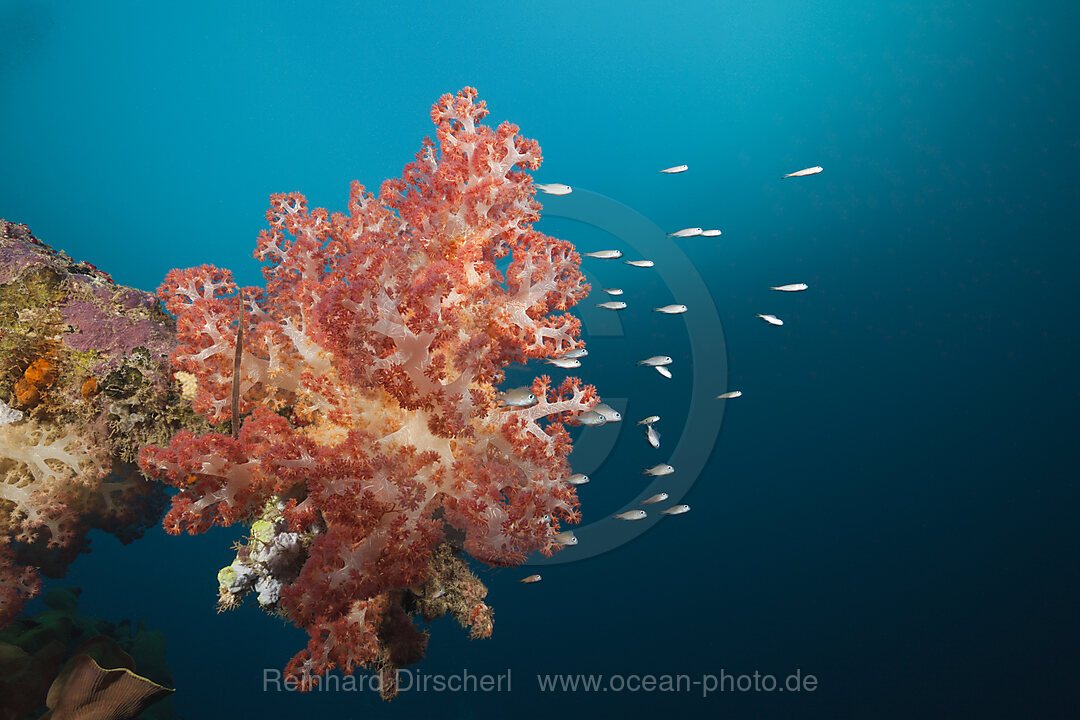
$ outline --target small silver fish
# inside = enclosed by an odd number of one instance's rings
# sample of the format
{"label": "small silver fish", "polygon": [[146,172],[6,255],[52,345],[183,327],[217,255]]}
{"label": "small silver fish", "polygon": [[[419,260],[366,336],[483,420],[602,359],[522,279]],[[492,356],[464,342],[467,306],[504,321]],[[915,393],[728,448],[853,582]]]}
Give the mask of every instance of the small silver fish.
{"label": "small silver fish", "polygon": [[805,282],[772,287],[770,289],[775,291],[790,292],[796,292],[808,290],[808,286]]}
{"label": "small silver fish", "polygon": [[558,357],[565,359],[579,359],[588,355],[588,350],[584,348],[578,348],[567,351]]}
{"label": "small silver fish", "polygon": [[607,422],[619,422],[623,419],[621,413],[605,403],[600,403],[592,408],[592,411],[597,413],[604,417]]}
{"label": "small silver fish", "polygon": [[660,435],[658,431],[656,431],[652,425],[648,425],[646,431],[646,439],[653,448],[660,448]]}
{"label": "small silver fish", "polygon": [[643,470],[642,474],[650,475],[656,477],[668,476],[674,472],[674,467],[668,464],[661,463],[654,466],[654,467]]}
{"label": "small silver fish", "polygon": [[641,420],[639,420],[637,424],[642,425],[649,425],[659,421],[661,416],[653,415],[645,418]]}
{"label": "small silver fish", "polygon": [[621,250],[602,250],[585,254],[585,256],[600,259],[617,259],[623,256]]}
{"label": "small silver fish", "polygon": [[820,166],[815,166],[784,175],[781,179],[785,179],[793,177],[801,177],[813,175],[822,172],[823,168]]}
{"label": "small silver fish", "polygon": [[602,288],[603,292],[613,296],[621,296],[624,291],[618,288]]}
{"label": "small silver fish", "polygon": [[685,504],[680,504],[666,509],[660,512],[664,515],[676,515],[685,513],[690,510],[690,506]]}
{"label": "small silver fish", "polygon": [[599,413],[592,410],[589,410],[578,415],[576,419],[581,424],[587,426],[600,426],[608,422],[606,418]]}
{"label": "small silver fish", "polygon": [[544,184],[534,183],[534,187],[544,193],[554,195],[566,195],[571,193],[573,189],[569,186],[564,184]]}
{"label": "small silver fish", "polygon": [[621,310],[627,308],[627,303],[623,301],[607,301],[609,302],[597,303],[597,307],[610,310]]}
{"label": "small silver fish", "polygon": [[546,360],[546,363],[564,369],[571,369],[581,367],[581,360],[574,358],[566,358],[559,357],[555,358],[550,358]]}
{"label": "small silver fish", "polygon": [[566,478],[562,479],[562,482],[573,486],[582,485],[588,483],[590,480],[588,476],[582,473],[576,473]]}
{"label": "small silver fish", "polygon": [[668,233],[668,237],[684,238],[697,236],[703,234],[703,229],[699,227],[692,227],[688,228],[685,228],[672,233]]}
{"label": "small silver fish", "polygon": [[742,391],[735,390],[737,391],[728,391],[715,397],[718,399],[732,399],[740,397],[743,395]]}
{"label": "small silver fish", "polygon": [[717,229],[710,229],[706,230],[703,230],[701,234],[702,237],[716,237],[722,234],[721,230]]}
{"label": "small silver fish", "polygon": [[528,387],[519,387],[498,394],[498,400],[502,405],[512,407],[528,407],[536,403],[537,399]]}
{"label": "small silver fish", "polygon": [[654,495],[642,501],[641,500],[641,504],[653,504],[667,500],[669,496],[667,493],[662,492]]}
{"label": "small silver fish", "polygon": [[688,170],[688,165],[680,165],[660,170],[657,172],[668,174],[675,174],[684,172]]}
{"label": "small silver fish", "polygon": [[632,521],[641,520],[647,517],[645,510],[630,510],[614,515],[614,518],[626,521]]}
{"label": "small silver fish", "polygon": [[644,365],[653,367],[667,365],[671,364],[673,361],[671,357],[667,356],[651,356],[653,357],[638,361],[636,365]]}
{"label": "small silver fish", "polygon": [[687,312],[688,309],[686,305],[678,304],[673,304],[660,307],[653,308],[653,312],[659,312],[665,314],[681,314]]}
{"label": "small silver fish", "polygon": [[672,373],[667,367],[663,366],[656,366],[654,369],[665,378],[670,379],[672,378]]}
{"label": "small silver fish", "polygon": [[578,545],[578,540],[571,529],[566,531],[560,532],[553,535],[553,542],[559,545],[570,546]]}
{"label": "small silver fish", "polygon": [[782,320],[773,315],[769,314],[757,314],[757,316],[769,324],[775,326],[781,326],[784,324]]}
{"label": "small silver fish", "polygon": [[623,261],[627,264],[635,267],[650,268],[654,266],[654,262],[650,260],[629,260],[627,261]]}
{"label": "small silver fish", "polygon": [[533,583],[540,582],[542,578],[540,574],[534,574],[521,579],[519,582],[529,584]]}

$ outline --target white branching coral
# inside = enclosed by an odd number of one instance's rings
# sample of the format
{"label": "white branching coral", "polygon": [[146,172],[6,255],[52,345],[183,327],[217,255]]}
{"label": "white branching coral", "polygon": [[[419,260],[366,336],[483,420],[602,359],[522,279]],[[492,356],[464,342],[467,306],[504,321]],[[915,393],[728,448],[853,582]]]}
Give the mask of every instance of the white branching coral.
{"label": "white branching coral", "polygon": [[67,543],[72,526],[79,521],[74,515],[83,504],[80,500],[99,488],[110,467],[109,457],[99,449],[102,444],[80,433],[72,426],[43,425],[34,420],[0,425],[0,500],[14,505],[6,520],[12,527],[7,528],[17,541],[30,542],[36,540],[41,532],[48,530],[48,544],[53,547]]}

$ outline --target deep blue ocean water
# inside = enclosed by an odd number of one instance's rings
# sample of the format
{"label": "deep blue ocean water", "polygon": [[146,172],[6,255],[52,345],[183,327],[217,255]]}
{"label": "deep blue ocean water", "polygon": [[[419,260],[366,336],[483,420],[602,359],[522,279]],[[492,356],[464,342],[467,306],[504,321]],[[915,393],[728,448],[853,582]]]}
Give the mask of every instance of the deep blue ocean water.
{"label": "deep blue ocean water", "polygon": [[[496,615],[494,637],[472,642],[451,619],[437,620],[420,673],[513,673],[510,693],[406,692],[387,705],[373,693],[264,693],[262,668],[280,668],[304,642],[304,634],[252,608],[216,615],[214,574],[231,559],[232,528],[197,537],[168,537],[158,528],[127,548],[101,534],[60,583],[83,586],[80,610],[112,620],[142,618],[167,634],[178,709],[185,718],[380,717],[718,716],[748,718],[1071,717],[1077,705],[1077,281],[1080,160],[1078,10],[1066,2],[758,2],[461,4],[322,2],[164,3],[0,0],[0,218],[29,224],[37,237],[111,273],[118,282],[152,290],[169,269],[207,262],[231,268],[245,284],[260,281],[251,252],[271,192],[303,191],[312,205],[342,211],[353,178],[371,187],[397,174],[432,131],[427,111],[440,94],[475,85],[497,121],[511,120],[544,148],[537,180],[575,186],[568,198],[545,196],[542,229],[591,250],[656,248],[657,272],[586,260],[593,285],[620,284],[632,306],[617,319],[595,309],[599,291],[581,305],[592,353],[579,374],[625,407],[629,423],[585,431],[576,457],[596,465],[582,494],[586,524],[621,510],[646,486],[639,469],[676,451],[701,474],[677,479],[692,509],[607,552],[543,568],[544,582],[523,587],[518,570],[482,571]],[[786,676],[797,671],[817,678],[815,690],[798,692],[539,692],[537,673]],[[718,227],[722,237],[673,242],[660,235],[614,236],[596,223],[613,205],[632,228]],[[662,414],[663,451],[650,451],[633,419]],[[632,363],[658,351],[675,357],[671,382]],[[645,307],[682,301],[692,306],[684,318],[645,313]],[[822,165],[820,176],[780,181],[782,173]],[[768,286],[808,282],[805,294],[780,295]],[[746,392],[726,405],[711,398],[727,388]],[[769,327],[755,313],[777,313],[787,324]],[[682,163],[691,170],[668,177],[655,170]]]}

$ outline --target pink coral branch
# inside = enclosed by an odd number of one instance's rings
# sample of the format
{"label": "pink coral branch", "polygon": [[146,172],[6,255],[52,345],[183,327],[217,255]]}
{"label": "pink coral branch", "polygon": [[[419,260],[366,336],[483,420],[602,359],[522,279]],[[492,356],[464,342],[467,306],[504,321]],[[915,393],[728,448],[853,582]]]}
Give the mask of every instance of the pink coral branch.
{"label": "pink coral branch", "polygon": [[[288,529],[307,538],[304,565],[280,593],[280,605],[312,640],[290,665],[290,673],[308,678],[336,666],[348,671],[382,657],[379,633],[398,621],[389,599],[427,579],[433,550],[452,529],[471,556],[496,565],[520,564],[530,552],[557,550],[552,538],[563,523],[577,522],[577,496],[564,482],[571,441],[562,423],[596,403],[595,390],[572,380],[553,392],[546,377],[535,385],[540,402],[531,408],[500,409],[493,400],[507,364],[554,356],[579,345],[580,322],[567,311],[588,292],[574,246],[531,229],[541,213],[528,172],[541,163],[540,147],[507,122],[493,130],[480,122],[488,112],[471,87],[439,99],[431,111],[437,142],[427,140],[399,179],[385,181],[377,196],[352,183],[346,214],[310,208],[301,193],[273,195],[254,255],[264,263],[265,289],[246,288],[240,412],[249,414],[236,440],[221,434],[178,434],[167,448],[146,448],[141,467],[181,489],[165,522],[169,532],[200,532],[213,525],[255,521],[268,503],[281,502]],[[170,272],[158,293],[177,320],[181,343],[172,363],[197,377],[196,409],[215,423],[228,417],[237,317],[234,282],[228,271],[205,266]],[[465,602],[476,636],[491,634],[491,612],[479,594]],[[496,268],[509,257],[505,275]]]}

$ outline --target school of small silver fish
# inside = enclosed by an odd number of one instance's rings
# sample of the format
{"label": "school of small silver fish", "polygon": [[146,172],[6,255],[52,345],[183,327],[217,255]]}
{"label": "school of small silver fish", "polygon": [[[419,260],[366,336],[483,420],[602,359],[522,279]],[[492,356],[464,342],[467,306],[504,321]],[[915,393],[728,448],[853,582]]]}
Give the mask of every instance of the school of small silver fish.
{"label": "school of small silver fish", "polygon": [[[577,415],[576,422],[585,426],[598,426],[622,421],[621,414],[606,403],[598,402],[592,409]],[[508,407],[528,407],[537,401],[529,388],[520,387],[499,394],[499,403]],[[583,347],[545,361],[563,370],[581,367],[581,359],[589,354]],[[667,234],[671,239],[702,238],[720,237],[721,229],[704,229],[700,227],[686,227]],[[669,356],[657,355],[637,361],[638,366],[650,367],[666,378],[673,378],[669,367],[675,361]],[[658,415],[651,415],[637,421],[637,425],[645,425],[645,438],[652,448],[659,449],[661,436],[654,426],[661,420]],[[676,470],[671,464],[660,463],[643,470],[642,474],[658,478],[673,474]],[[572,192],[571,186],[560,184],[535,184],[537,190],[550,195],[566,195]],[[648,518],[647,512],[642,509],[629,509],[613,515],[614,519],[625,521],[638,521]],[[583,253],[587,257],[604,260],[620,259],[623,254],[620,250],[612,249]],[[793,293],[807,291],[807,283],[791,283],[768,287],[771,291]],[[671,315],[687,313],[689,308],[681,303],[652,308],[653,312]],[[568,546],[576,545],[578,541],[572,530],[554,534],[554,544]],[[783,175],[782,179],[812,176],[822,172],[822,166],[814,166]],[[686,504],[678,504],[658,511],[660,515],[673,516],[688,513],[691,508]],[[618,311],[628,309],[629,303],[620,300],[596,303],[599,308]],[[668,493],[660,492],[638,501],[638,505],[654,505],[668,500]],[[566,484],[578,486],[588,483],[589,477],[579,472],[561,480]],[[758,313],[757,317],[772,326],[783,326],[785,322],[774,314]],[[626,265],[641,268],[653,268],[656,262],[649,259],[623,260]],[[690,168],[684,164],[658,170],[663,174],[672,175],[684,173]],[[742,397],[742,390],[730,390],[716,395],[716,399],[727,400]],[[603,292],[611,296],[623,296],[624,290],[620,288],[600,288]],[[542,578],[538,573],[521,579],[521,583],[537,583]]]}

